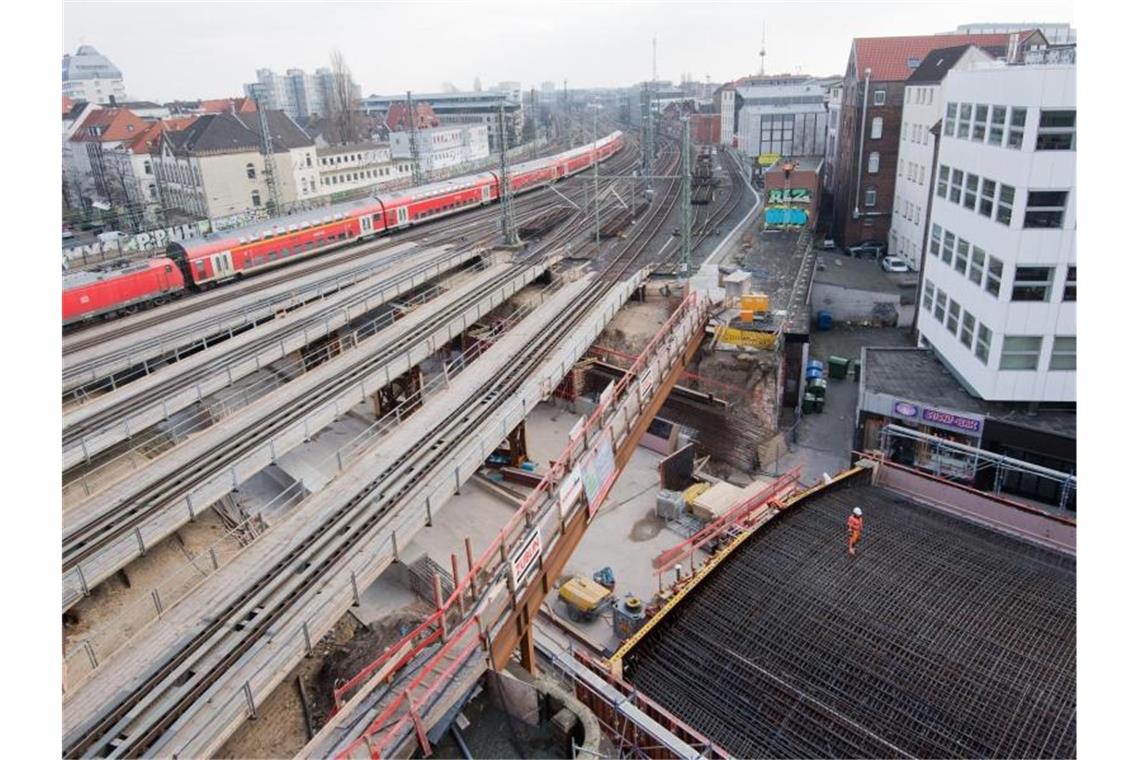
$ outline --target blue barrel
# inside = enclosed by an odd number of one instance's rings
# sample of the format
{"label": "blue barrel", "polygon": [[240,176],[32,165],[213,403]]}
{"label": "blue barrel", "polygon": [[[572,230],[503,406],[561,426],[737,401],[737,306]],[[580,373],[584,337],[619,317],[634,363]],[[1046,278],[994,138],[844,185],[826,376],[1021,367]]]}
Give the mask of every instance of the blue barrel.
{"label": "blue barrel", "polygon": [[832,317],[829,311],[820,310],[817,314],[817,326],[819,330],[824,331],[829,330],[832,325]]}
{"label": "blue barrel", "polygon": [[813,370],[817,370],[821,372],[825,369],[825,363],[821,360],[809,359],[807,366],[809,371]]}

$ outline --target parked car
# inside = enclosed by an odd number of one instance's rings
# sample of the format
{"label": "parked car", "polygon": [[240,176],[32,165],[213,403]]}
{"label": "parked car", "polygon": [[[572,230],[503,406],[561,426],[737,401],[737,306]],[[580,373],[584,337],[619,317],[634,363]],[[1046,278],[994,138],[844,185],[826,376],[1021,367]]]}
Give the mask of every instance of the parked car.
{"label": "parked car", "polygon": [[909,271],[909,267],[907,263],[904,259],[897,257],[887,257],[881,260],[881,267],[884,272],[892,273],[896,273],[900,272],[904,273]]}
{"label": "parked car", "polygon": [[886,252],[886,244],[876,241],[864,241],[857,245],[847,248],[847,255],[857,258],[879,258]]}
{"label": "parked car", "polygon": [[819,248],[823,250],[834,250],[836,247],[834,239],[826,238],[820,243]]}
{"label": "parked car", "polygon": [[66,241],[75,238],[75,233],[70,227],[64,226],[62,229],[62,240]]}

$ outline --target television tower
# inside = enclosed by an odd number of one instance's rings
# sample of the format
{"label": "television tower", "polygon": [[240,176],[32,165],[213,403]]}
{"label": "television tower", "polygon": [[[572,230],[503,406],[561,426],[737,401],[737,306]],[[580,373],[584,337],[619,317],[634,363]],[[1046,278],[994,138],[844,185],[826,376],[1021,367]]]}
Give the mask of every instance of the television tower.
{"label": "television tower", "polygon": [[765,65],[766,47],[765,43],[766,33],[766,22],[762,26],[762,39],[761,48],[759,53],[760,59],[760,75],[762,78],[765,74]]}

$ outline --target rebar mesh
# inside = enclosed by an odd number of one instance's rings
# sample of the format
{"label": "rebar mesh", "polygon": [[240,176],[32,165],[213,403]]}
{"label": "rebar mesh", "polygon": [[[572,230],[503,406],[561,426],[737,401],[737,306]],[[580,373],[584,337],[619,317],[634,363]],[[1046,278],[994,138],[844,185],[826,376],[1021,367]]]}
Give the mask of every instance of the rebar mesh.
{"label": "rebar mesh", "polygon": [[[1075,757],[1075,559],[924,508],[865,484],[830,488],[767,524],[684,600],[627,657],[626,677],[651,697],[740,757]],[[845,518],[856,505],[864,510],[865,528],[857,558],[847,556]]]}

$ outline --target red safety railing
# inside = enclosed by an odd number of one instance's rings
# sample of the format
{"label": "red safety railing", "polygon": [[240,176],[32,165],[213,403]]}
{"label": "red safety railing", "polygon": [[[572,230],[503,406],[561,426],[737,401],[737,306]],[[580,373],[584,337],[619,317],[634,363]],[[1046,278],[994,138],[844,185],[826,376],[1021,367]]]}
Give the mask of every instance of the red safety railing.
{"label": "red safety railing", "polygon": [[724,532],[728,526],[746,521],[751,514],[768,504],[782,492],[791,488],[798,482],[803,469],[803,465],[798,465],[767,486],[764,490],[734,506],[724,514],[709,523],[686,540],[659,554],[653,561],[654,570],[659,576],[680,559],[690,557],[699,549]]}
{"label": "red safety railing", "polygon": [[[692,290],[685,298],[615,386],[606,403],[599,406],[575,435],[541,481],[511,517],[485,551],[460,580],[445,602],[416,628],[396,643],[386,648],[383,653],[349,681],[334,690],[334,714],[343,704],[345,695],[386,665],[390,656],[407,648],[393,672],[412,660],[429,645],[444,635],[446,614],[470,591],[473,600],[478,596],[474,586],[480,574],[502,556],[516,530],[529,524],[533,513],[542,501],[555,492],[556,486],[570,469],[577,449],[587,450],[590,432],[602,429],[603,416],[642,370],[680,322],[695,309],[701,318],[708,314],[708,300]],[[403,718],[374,745],[370,740],[372,728],[382,725],[379,717],[351,747],[367,742],[373,755],[386,746],[385,742],[396,735],[395,728],[407,726]],[[472,617],[449,637],[441,653],[458,637],[459,630],[463,630],[477,618]],[[398,700],[385,711],[389,720],[403,700]],[[606,486],[611,485],[617,475],[610,478]],[[421,676],[425,676],[430,671],[425,669]]]}

